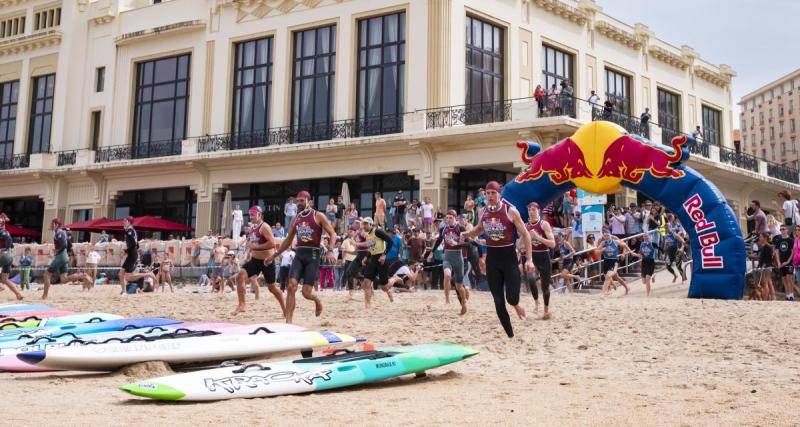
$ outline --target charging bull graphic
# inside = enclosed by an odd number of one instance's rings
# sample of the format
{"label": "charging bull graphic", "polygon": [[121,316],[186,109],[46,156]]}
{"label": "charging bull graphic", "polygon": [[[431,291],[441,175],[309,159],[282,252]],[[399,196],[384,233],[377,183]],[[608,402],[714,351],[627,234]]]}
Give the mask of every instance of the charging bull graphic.
{"label": "charging bull graphic", "polygon": [[534,200],[543,206],[576,186],[588,192],[599,194],[615,193],[622,185],[638,191],[660,202],[680,219],[689,236],[692,258],[692,281],[688,293],[689,297],[706,298],[741,299],[743,295],[746,257],[743,239],[737,218],[718,189],[694,170],[682,164],[690,158],[688,148],[695,140],[686,136],[673,137],[670,147],[654,143],[638,135],[632,135],[613,123],[598,121],[583,125],[570,137],[542,151],[538,142],[518,141],[522,160],[528,167],[503,188],[503,199],[515,206],[527,221],[527,205]]}

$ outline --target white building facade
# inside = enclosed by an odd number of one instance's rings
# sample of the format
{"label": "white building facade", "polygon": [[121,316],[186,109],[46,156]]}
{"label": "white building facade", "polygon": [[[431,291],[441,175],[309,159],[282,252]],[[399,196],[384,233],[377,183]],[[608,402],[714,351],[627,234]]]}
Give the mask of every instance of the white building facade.
{"label": "white building facade", "polygon": [[[302,188],[311,190],[320,206],[347,184],[363,215],[372,214],[372,192],[404,191],[408,198],[430,197],[438,207],[457,206],[488,179],[506,180],[520,169],[515,139],[537,139],[547,146],[569,135],[581,124],[596,118],[586,100],[593,89],[602,101],[613,99],[614,120],[626,127],[638,127],[638,116],[648,107],[653,117],[646,133],[656,142],[701,126],[705,138],[689,164],[714,180],[740,215],[749,198],[766,198],[783,188],[798,191],[798,172],[734,151],[730,137],[733,123],[730,66],[710,64],[688,46],[676,47],[658,39],[644,24],[626,25],[604,14],[595,1],[521,0],[95,0],[0,0],[0,207],[21,225],[38,228],[56,216],[72,221],[129,214],[163,216],[196,227],[197,234],[220,227],[223,193],[231,191],[234,202],[265,205],[269,220],[280,220],[284,198]],[[540,111],[531,97],[536,85],[548,86],[567,80],[577,97]],[[622,191],[617,204],[634,200],[637,195]]]}

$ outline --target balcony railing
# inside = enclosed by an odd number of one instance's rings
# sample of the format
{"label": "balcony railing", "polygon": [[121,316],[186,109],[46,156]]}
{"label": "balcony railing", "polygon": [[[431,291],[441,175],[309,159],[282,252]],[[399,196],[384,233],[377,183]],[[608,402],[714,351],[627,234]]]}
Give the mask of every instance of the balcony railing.
{"label": "balcony railing", "polygon": [[22,154],[19,154],[8,157],[4,157],[0,158],[0,170],[5,170],[27,168],[30,166],[30,155],[26,153]]}
{"label": "balcony railing", "polygon": [[57,156],[57,167],[75,165],[77,160],[77,152],[80,150],[65,150],[56,152]]}
{"label": "balcony railing", "polygon": [[370,136],[398,133],[403,132],[403,115],[392,115],[379,117],[362,119],[351,119],[316,125],[281,127],[252,132],[230,133],[204,136],[198,140],[198,152],[209,152],[246,149],[288,144]]}
{"label": "balcony railing", "polygon": [[146,144],[126,145],[122,145],[102,147],[97,150],[95,154],[95,162],[100,163],[124,160],[141,159],[179,155],[181,154],[181,140],[167,140],[165,141],[154,141]]}
{"label": "balcony railing", "polygon": [[483,103],[479,103],[455,106],[431,109],[426,111],[426,129],[434,129],[465,125],[481,124],[506,121],[511,120],[511,100],[505,101]]}
{"label": "balcony railing", "polygon": [[770,162],[767,162],[767,172],[768,176],[785,181],[790,182],[797,184],[800,184],[800,172],[796,169],[791,168],[787,166],[774,163]]}
{"label": "balcony railing", "polygon": [[720,162],[724,163],[754,172],[759,172],[758,162],[758,158],[749,154],[738,152],[732,149],[725,147],[719,147],[720,153]]}

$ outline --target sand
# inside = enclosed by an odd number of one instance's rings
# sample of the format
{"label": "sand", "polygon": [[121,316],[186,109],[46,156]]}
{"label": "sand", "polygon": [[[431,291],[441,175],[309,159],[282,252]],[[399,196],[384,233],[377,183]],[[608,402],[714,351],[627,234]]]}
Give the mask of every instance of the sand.
{"label": "sand", "polygon": [[[554,425],[796,425],[800,390],[800,335],[797,331],[799,306],[793,303],[698,300],[672,297],[642,298],[642,285],[634,285],[635,292],[627,297],[601,298],[595,295],[557,295],[553,297],[554,320],[539,321],[533,312],[527,321],[514,320],[517,337],[509,340],[499,327],[489,293],[473,292],[467,316],[457,316],[457,304],[444,305],[442,292],[428,291],[397,295],[395,303],[389,305],[385,294],[377,294],[375,308],[365,313],[360,302],[348,302],[346,293],[323,291],[324,315],[315,319],[312,304],[301,299],[295,322],[309,328],[323,328],[368,337],[376,346],[413,344],[448,340],[473,346],[482,353],[465,361],[430,371],[426,378],[409,377],[337,391],[286,397],[204,403],[162,403],[133,397],[116,390],[122,384],[163,373],[159,363],[109,374],[73,373],[0,374],[0,410],[7,426],[65,425],[287,425],[440,425],[451,424]],[[170,316],[186,320],[225,321],[235,304],[235,297],[182,292],[118,297],[116,286],[83,294],[79,289],[56,286],[52,291],[51,306],[76,311],[99,311],[131,316]],[[258,302],[250,301],[249,310],[235,320],[242,322],[280,321],[277,306],[267,292]],[[685,295],[685,287],[669,285],[657,290],[656,295]],[[532,312],[531,296],[523,295],[523,303]],[[0,303],[10,298],[9,292],[1,292]],[[26,293],[30,302],[39,294]]]}

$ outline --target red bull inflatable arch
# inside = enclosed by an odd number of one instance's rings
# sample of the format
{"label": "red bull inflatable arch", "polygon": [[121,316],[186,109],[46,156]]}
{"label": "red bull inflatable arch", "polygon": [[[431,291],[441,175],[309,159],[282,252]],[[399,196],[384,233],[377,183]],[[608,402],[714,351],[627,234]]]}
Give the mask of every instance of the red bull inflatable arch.
{"label": "red bull inflatable arch", "polygon": [[630,134],[614,123],[595,121],[581,127],[570,137],[542,151],[540,145],[534,142],[521,141],[516,144],[522,151],[522,160],[530,166],[505,185],[502,196],[505,201],[514,205],[527,221],[527,205],[534,201],[544,205],[576,186],[595,194],[615,193],[621,185],[636,190],[661,203],[679,218],[690,238],[693,258],[691,282],[688,293],[689,298],[741,299],[743,295],[746,263],[745,244],[736,216],[718,189],[693,169],[683,164],[689,157],[688,147],[695,142],[692,137],[684,136],[674,137],[670,147],[654,143],[640,136]]}

